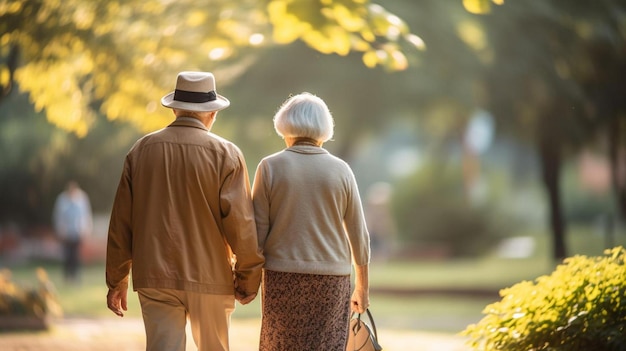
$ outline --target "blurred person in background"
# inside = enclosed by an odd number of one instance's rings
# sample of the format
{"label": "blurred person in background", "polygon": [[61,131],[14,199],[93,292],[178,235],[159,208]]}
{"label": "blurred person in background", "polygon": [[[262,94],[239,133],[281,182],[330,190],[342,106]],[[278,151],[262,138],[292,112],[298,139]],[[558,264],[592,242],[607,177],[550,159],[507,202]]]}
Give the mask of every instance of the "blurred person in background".
{"label": "blurred person in background", "polygon": [[147,350],[184,351],[186,346],[186,326],[189,319],[193,339],[199,351],[229,351],[229,326],[236,299],[242,304],[250,303],[256,296],[260,285],[263,259],[258,249],[248,172],[242,153],[236,145],[210,132],[219,111],[229,106],[229,100],[216,93],[214,74],[207,72],[182,72],[178,74],[175,91],[161,98],[162,105],[173,110],[176,119],[167,127],[147,135],[136,142],[127,155],[115,198],[109,227],[106,264],[107,306],[120,317],[127,308],[127,291],[131,265],[133,289],[138,293],[146,334]]}
{"label": "blurred person in background", "polygon": [[58,195],[53,210],[53,224],[57,235],[62,242],[64,259],[63,270],[65,281],[71,283],[76,283],[80,281],[81,251],[81,245],[84,238],[91,235],[93,227],[93,220],[91,206],[88,195],[82,190],[77,182],[72,180],[68,182],[65,190]]}
{"label": "blurred person in background", "polygon": [[[369,281],[368,272],[370,256],[369,238],[357,185],[353,172],[347,163],[322,148],[322,144],[333,137],[334,121],[324,101],[311,93],[301,93],[286,100],[274,117],[275,130],[285,140],[286,149],[262,159],[256,171],[253,187],[253,197],[259,244],[266,259],[262,285],[262,322],[260,340],[260,351],[291,350],[346,350],[350,311],[362,313],[369,307]],[[355,270],[355,286],[352,295],[350,277],[353,261]]]}

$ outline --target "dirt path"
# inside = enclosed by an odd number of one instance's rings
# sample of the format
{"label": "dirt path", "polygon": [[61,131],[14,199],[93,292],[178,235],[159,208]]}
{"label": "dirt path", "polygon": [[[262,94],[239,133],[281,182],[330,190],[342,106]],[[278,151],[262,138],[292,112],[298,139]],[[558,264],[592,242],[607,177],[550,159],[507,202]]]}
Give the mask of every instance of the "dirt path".
{"label": "dirt path", "polygon": [[[122,319],[106,318],[104,319],[67,319],[54,322],[52,327],[48,332],[26,333],[0,333],[0,350],[7,351],[143,351],[145,347],[145,339],[142,321],[138,319]],[[432,351],[468,351],[463,339],[453,335],[411,331],[389,330],[381,329],[379,333],[379,338],[385,351],[403,350]],[[233,319],[231,330],[231,351],[253,351],[258,349],[258,334],[260,327],[260,319]],[[196,350],[189,336],[187,350]]]}

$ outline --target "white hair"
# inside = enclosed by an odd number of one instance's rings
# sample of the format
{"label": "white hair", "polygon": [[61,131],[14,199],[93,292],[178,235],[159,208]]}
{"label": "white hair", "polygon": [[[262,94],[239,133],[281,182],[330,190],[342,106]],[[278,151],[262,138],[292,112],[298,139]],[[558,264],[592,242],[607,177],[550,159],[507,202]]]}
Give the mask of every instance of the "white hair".
{"label": "white hair", "polygon": [[317,141],[325,142],[329,140],[333,137],[334,127],[334,120],[325,102],[320,98],[308,92],[304,92],[290,97],[283,103],[277,112],[274,117],[274,126],[277,134],[284,138],[291,137],[304,137],[313,139]]}

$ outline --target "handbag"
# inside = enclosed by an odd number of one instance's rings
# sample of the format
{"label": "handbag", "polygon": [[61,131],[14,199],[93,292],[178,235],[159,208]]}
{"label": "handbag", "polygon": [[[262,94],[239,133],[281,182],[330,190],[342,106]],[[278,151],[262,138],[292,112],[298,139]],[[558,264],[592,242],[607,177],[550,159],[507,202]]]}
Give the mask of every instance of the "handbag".
{"label": "handbag", "polygon": [[378,342],[378,338],[375,324],[371,313],[368,308],[366,311],[370,322],[371,322],[371,327],[361,319],[361,314],[353,313],[350,320],[349,327],[348,341],[347,342],[346,351],[381,351],[383,349]]}

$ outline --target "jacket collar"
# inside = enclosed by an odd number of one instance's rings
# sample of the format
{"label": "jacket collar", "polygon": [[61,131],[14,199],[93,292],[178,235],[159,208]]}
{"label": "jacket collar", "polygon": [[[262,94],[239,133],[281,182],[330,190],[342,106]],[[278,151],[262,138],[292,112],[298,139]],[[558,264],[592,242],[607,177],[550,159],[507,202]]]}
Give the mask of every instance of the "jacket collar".
{"label": "jacket collar", "polygon": [[195,118],[189,117],[178,117],[168,126],[175,127],[193,127],[201,129],[208,131],[208,129],[202,122]]}

